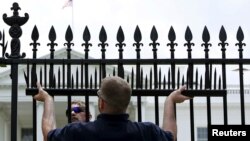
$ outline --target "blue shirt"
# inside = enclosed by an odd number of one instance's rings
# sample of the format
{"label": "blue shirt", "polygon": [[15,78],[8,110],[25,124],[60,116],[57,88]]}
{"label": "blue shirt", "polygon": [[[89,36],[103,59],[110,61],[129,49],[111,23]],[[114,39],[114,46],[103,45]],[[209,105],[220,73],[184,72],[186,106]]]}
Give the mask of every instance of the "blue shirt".
{"label": "blue shirt", "polygon": [[51,130],[48,134],[48,141],[172,141],[173,139],[171,132],[167,132],[163,130],[158,126],[150,122],[133,122],[128,119],[129,115],[127,114],[114,115],[104,114],[100,114],[95,121],[91,122],[77,122],[71,123],[60,129]]}

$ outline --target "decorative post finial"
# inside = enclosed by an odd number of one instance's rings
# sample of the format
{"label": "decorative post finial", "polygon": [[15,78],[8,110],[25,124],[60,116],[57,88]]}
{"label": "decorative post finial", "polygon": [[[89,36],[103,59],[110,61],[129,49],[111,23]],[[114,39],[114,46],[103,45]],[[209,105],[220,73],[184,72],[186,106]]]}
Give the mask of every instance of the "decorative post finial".
{"label": "decorative post finial", "polygon": [[22,31],[21,26],[25,24],[28,20],[29,19],[29,15],[26,13],[25,12],[25,17],[20,17],[18,11],[19,10],[21,9],[18,4],[18,3],[15,2],[11,8],[12,11],[13,9],[13,16],[9,17],[7,17],[7,14],[3,14],[3,19],[6,24],[10,26],[9,33],[12,38],[11,43],[11,54],[6,53],[6,57],[9,58],[13,58],[17,59],[20,58],[24,58],[26,56],[25,53],[22,53],[22,55],[20,55],[20,50],[21,46],[19,38],[21,37],[22,33]]}

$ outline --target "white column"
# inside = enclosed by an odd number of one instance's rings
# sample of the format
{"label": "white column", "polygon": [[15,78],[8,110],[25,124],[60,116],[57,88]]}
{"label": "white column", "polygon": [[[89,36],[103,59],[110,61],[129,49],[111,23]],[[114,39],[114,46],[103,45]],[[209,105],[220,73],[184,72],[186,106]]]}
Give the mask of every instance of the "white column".
{"label": "white column", "polygon": [[0,123],[2,126],[0,128],[1,133],[0,134],[1,135],[0,140],[0,141],[4,140],[2,141],[10,141],[11,130],[10,129],[11,125],[10,116],[10,108],[8,108],[4,106],[5,107],[1,107],[0,110]]}
{"label": "white column", "polygon": [[90,102],[89,105],[89,109],[90,113],[92,116],[91,120],[90,121],[96,120],[95,119],[96,115],[95,111],[95,107],[94,103]]}
{"label": "white column", "polygon": [[144,107],[146,107],[145,102],[144,103],[142,99],[141,104],[141,113],[142,121],[145,121],[145,116],[146,116],[145,112],[146,108]]}
{"label": "white column", "polygon": [[5,125],[4,128],[4,135],[5,141],[10,141],[10,130],[11,132],[10,127],[11,125],[10,120],[6,120],[5,124],[3,125]]}
{"label": "white column", "polygon": [[37,102],[37,130],[36,128],[37,134],[37,141],[43,141],[42,127],[42,123],[41,125],[42,122],[42,118],[43,112],[44,107],[42,102]]}

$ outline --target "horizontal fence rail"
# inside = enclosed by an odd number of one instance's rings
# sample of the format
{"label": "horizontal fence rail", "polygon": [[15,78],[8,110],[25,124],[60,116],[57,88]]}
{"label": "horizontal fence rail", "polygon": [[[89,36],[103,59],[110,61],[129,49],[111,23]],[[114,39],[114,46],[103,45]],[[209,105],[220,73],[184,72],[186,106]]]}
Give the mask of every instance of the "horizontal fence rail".
{"label": "horizontal fence rail", "polygon": [[[66,31],[65,38],[66,43],[62,44],[66,47],[67,59],[61,59],[55,58],[55,47],[59,45],[56,42],[56,31],[52,25],[48,35],[49,39],[47,46],[49,46],[50,54],[49,58],[37,58],[38,46],[40,46],[39,39],[39,30],[35,25],[31,34],[32,43],[30,43],[33,57],[27,59],[25,53],[20,54],[21,43],[19,39],[22,34],[21,26],[25,24],[29,19],[29,15],[25,13],[24,17],[20,17],[18,11],[20,8],[17,2],[12,4],[13,16],[9,17],[5,13],[2,18],[6,24],[10,26],[10,33],[11,38],[10,45],[11,53],[6,52],[9,45],[4,31],[0,32],[0,45],[1,49],[0,66],[11,66],[12,91],[11,98],[11,141],[17,141],[17,129],[18,75],[19,65],[25,65],[24,79],[27,87],[25,92],[27,96],[34,96],[37,92],[36,83],[40,82],[48,93],[54,96],[67,96],[68,109],[70,108],[72,96],[84,96],[88,112],[89,108],[89,96],[95,96],[103,77],[114,75],[119,76],[127,80],[133,89],[133,94],[137,99],[138,121],[142,121],[142,110],[141,103],[142,101],[141,96],[153,96],[155,100],[155,123],[159,126],[159,96],[167,96],[174,90],[178,88],[182,85],[187,85],[187,89],[183,94],[194,97],[206,97],[207,107],[207,123],[211,126],[211,97],[221,97],[223,100],[223,112],[224,124],[228,125],[227,100],[227,78],[226,71],[228,65],[235,65],[239,67],[239,91],[241,103],[241,124],[245,125],[245,118],[244,95],[245,93],[243,77],[244,66],[250,64],[250,58],[243,58],[243,47],[247,45],[243,43],[244,35],[241,27],[239,27],[236,36],[238,42],[234,45],[238,48],[239,58],[228,58],[226,57],[227,35],[226,31],[222,25],[219,34],[219,41],[218,45],[221,46],[221,58],[209,58],[209,51],[212,46],[210,39],[210,33],[205,25],[202,36],[203,43],[201,45],[204,49],[204,58],[192,58],[192,46],[194,46],[192,33],[189,27],[186,28],[185,35],[185,45],[187,53],[187,58],[175,58],[176,36],[173,26],[169,29],[167,48],[169,46],[170,56],[162,59],[157,58],[157,46],[161,45],[157,42],[158,34],[155,26],[151,29],[150,37],[153,57],[145,60],[141,58],[142,36],[139,26],[136,27],[134,34],[134,42],[132,48],[136,53],[135,59],[124,59],[123,53],[123,49],[126,45],[124,42],[125,39],[122,27],[119,27],[116,38],[117,40],[116,46],[118,49],[119,58],[115,59],[106,58],[107,36],[106,29],[102,27],[99,34],[99,41],[98,46],[101,52],[101,58],[89,58],[89,52],[94,46],[90,43],[91,35],[87,26],[85,28],[82,35],[84,51],[84,57],[77,59],[72,59],[73,33],[69,25]],[[195,141],[194,116],[194,104],[192,99],[189,103],[190,109],[190,127],[191,141]],[[36,130],[37,126],[37,120],[36,101],[33,99],[33,141],[37,140]],[[129,71],[124,69],[128,66],[132,68]],[[144,71],[146,65],[149,71]],[[72,121],[69,115],[68,122]],[[179,67],[184,65],[184,70]],[[200,67],[205,68],[200,71]]]}

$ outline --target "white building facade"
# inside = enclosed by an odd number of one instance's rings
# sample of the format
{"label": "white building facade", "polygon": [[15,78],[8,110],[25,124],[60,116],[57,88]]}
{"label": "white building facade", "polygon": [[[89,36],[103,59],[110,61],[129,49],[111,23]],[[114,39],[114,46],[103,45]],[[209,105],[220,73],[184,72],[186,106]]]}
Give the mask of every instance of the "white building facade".
{"label": "white building facade", "polygon": [[[32,141],[32,134],[33,123],[32,114],[32,96],[27,96],[25,92],[26,86],[24,75],[26,67],[20,65],[18,74],[19,78],[18,87],[18,98],[17,137],[18,141]],[[11,115],[11,86],[10,71],[7,70],[0,73],[0,141],[10,141]],[[197,135],[199,134],[203,135],[207,127],[207,106],[206,97],[196,97],[193,99],[194,105],[194,112],[195,140],[200,141],[207,140]],[[238,91],[240,86],[228,84],[228,89],[227,106],[228,112],[228,124],[241,124],[241,112],[240,97]],[[177,105],[178,138],[180,140],[190,141],[190,108],[189,101]],[[211,120],[212,124],[224,124],[223,109],[223,99],[219,97],[211,97]],[[67,106],[67,97],[61,96],[55,96],[55,106],[57,127],[62,127],[67,123],[67,119],[65,115],[65,110]],[[142,121],[150,121],[155,122],[154,97],[142,97]],[[246,84],[245,89],[245,99],[244,103],[245,109],[245,123],[250,125],[250,86]],[[37,141],[42,141],[43,139],[41,129],[41,121],[43,109],[43,103],[37,101]],[[89,104],[90,111],[93,117],[91,120],[94,120],[98,114],[97,101],[97,96],[91,96],[89,100]],[[136,121],[138,117],[137,112],[137,105],[136,98],[133,97],[130,105],[128,111],[130,115],[130,119]],[[161,127],[163,112],[163,104],[166,97],[159,97],[159,109],[160,125]],[[62,58],[66,56],[65,50],[60,50],[55,52],[55,58]],[[75,51],[71,51],[72,58],[80,58],[84,55]],[[72,96],[72,99],[80,99],[84,100],[84,96]],[[107,66],[107,72],[112,74],[113,68]],[[95,67],[91,65],[93,68],[89,68],[90,72],[94,72]],[[71,69],[75,71],[75,68]]]}

